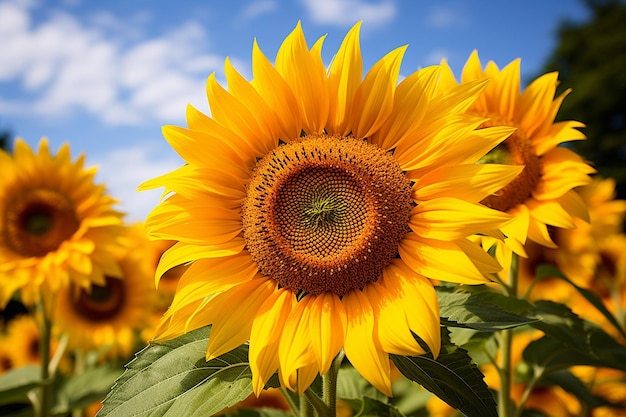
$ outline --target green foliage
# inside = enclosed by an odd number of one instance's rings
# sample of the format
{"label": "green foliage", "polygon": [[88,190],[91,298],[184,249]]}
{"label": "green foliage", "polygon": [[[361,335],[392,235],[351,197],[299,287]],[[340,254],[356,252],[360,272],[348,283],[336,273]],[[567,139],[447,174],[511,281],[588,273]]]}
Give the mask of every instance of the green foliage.
{"label": "green foliage", "polygon": [[53,410],[55,414],[67,414],[74,408],[83,408],[94,402],[100,401],[110,390],[110,388],[122,372],[120,369],[109,366],[100,366],[100,367],[88,369],[86,371],[61,379],[55,392],[56,396],[55,403]]}
{"label": "green foliage", "polygon": [[[438,287],[437,291],[440,307],[441,322],[444,326],[461,327],[469,328],[481,331],[495,331],[522,326],[537,320],[517,314],[517,311],[530,310],[530,306],[526,301],[508,298],[490,291],[476,291],[477,288],[464,290],[447,287]],[[496,304],[498,300],[503,306]]]}
{"label": "green foliage", "polygon": [[26,366],[10,370],[4,373],[0,377],[0,405],[23,402],[24,403],[28,402],[27,397],[29,391],[40,385],[40,370],[39,366],[31,365]]}
{"label": "green foliage", "polygon": [[104,400],[102,410],[98,413],[98,417],[155,416],[183,416],[192,417],[213,415],[245,399],[252,393],[251,380],[251,372],[247,357],[247,345],[242,346],[217,358],[207,362],[205,356],[210,330],[208,326],[171,340],[152,344],[137,354],[136,358],[127,365],[127,369],[115,384],[112,391]]}
{"label": "green foliage", "polygon": [[551,278],[557,278],[563,280],[571,285],[604,316],[607,320],[622,336],[626,337],[626,333],[616,318],[606,307],[598,295],[589,290],[577,285],[556,268],[552,265],[544,264],[537,267],[536,278],[537,281],[542,279]]}
{"label": "green foliage", "polygon": [[418,383],[454,408],[459,410],[469,417],[497,417],[496,403],[491,391],[483,380],[483,375],[467,352],[451,343],[446,330],[442,327],[442,350],[436,359],[429,355],[411,357],[395,355],[391,355],[391,359],[403,375],[409,379]]}
{"label": "green foliage", "polygon": [[558,119],[563,120],[579,120],[586,124],[584,131],[589,139],[570,143],[572,147],[587,159],[593,162],[601,176],[616,178],[619,198],[626,198],[626,172],[623,168],[626,164],[626,105],[623,100],[626,95],[626,27],[626,3],[618,0],[588,0],[586,3],[590,12],[589,20],[582,22],[564,22],[558,32],[558,45],[547,62],[542,72],[559,71],[559,94],[570,87],[573,91],[563,102]]}

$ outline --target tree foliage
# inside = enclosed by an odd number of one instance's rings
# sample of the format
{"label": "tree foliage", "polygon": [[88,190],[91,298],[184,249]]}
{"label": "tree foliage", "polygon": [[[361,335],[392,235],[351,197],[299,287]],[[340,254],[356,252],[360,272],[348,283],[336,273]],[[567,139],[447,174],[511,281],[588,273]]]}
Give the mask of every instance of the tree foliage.
{"label": "tree foliage", "polygon": [[594,163],[599,175],[616,178],[618,198],[626,198],[626,108],[626,23],[626,2],[622,0],[583,0],[589,9],[589,20],[581,22],[564,21],[558,31],[558,43],[542,72],[558,70],[560,80],[559,93],[571,87],[573,92],[564,100],[558,118],[562,120],[579,120],[588,125],[584,131],[589,140],[575,142],[571,144],[578,153]]}

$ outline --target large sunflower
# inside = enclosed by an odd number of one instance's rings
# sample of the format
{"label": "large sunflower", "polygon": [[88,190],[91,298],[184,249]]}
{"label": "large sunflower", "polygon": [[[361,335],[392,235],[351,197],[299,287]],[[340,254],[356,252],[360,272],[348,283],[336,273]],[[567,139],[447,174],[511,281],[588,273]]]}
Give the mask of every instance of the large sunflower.
{"label": "large sunflower", "polygon": [[175,298],[156,333],[159,338],[174,337],[192,329],[212,323],[207,360],[222,354],[248,341],[254,391],[259,395],[269,377],[278,370],[282,386],[302,392],[319,373],[326,373],[341,348],[355,368],[384,394],[391,395],[389,353],[411,355],[426,353],[411,333],[417,334],[436,356],[440,348],[439,311],[431,278],[460,283],[481,283],[500,267],[480,248],[466,238],[484,230],[493,230],[510,218],[507,214],[476,204],[511,180],[520,170],[516,167],[482,165],[474,163],[512,132],[510,128],[475,129],[486,119],[464,113],[485,85],[483,81],[450,88],[446,94],[434,96],[439,67],[429,67],[413,73],[396,85],[404,46],[385,55],[363,77],[358,24],[348,33],[327,71],[321,58],[322,38],[309,49],[299,23],[280,48],[273,66],[254,42],[252,58],[253,81],[247,81],[225,60],[227,91],[210,75],[207,90],[212,118],[188,106],[188,128],[167,126],[163,135],[187,163],[177,170],[143,184],[141,189],[164,187],[169,194],[151,213],[145,223],[152,238],[178,241],[161,258],[156,277],[177,265],[193,262],[181,277]]}
{"label": "large sunflower", "polygon": [[22,299],[29,304],[34,301],[42,294],[47,295],[55,293],[71,284],[88,289],[92,283],[103,284],[105,275],[119,276],[119,270],[113,256],[121,215],[111,207],[116,202],[106,194],[103,186],[94,184],[95,168],[84,169],[84,155],[71,162],[69,145],[63,145],[55,157],[50,154],[48,142],[45,138],[40,141],[37,155],[22,139],[17,139],[13,156],[0,149],[0,256],[0,305],[4,305],[17,290],[21,290]]}
{"label": "large sunflower", "polygon": [[[491,60],[483,69],[476,50],[470,56],[463,69],[461,83],[489,79],[489,83],[480,96],[468,109],[469,114],[490,118],[483,126],[509,126],[517,128],[514,133],[485,157],[483,161],[523,166],[521,174],[501,190],[481,201],[488,206],[514,215],[516,219],[503,229],[509,237],[509,247],[521,255],[525,255],[523,244],[529,239],[547,247],[556,247],[548,231],[548,226],[570,229],[575,227],[574,217],[587,218],[585,207],[573,188],[591,182],[589,174],[595,171],[580,156],[566,147],[559,145],[567,141],[586,139],[579,129],[585,126],[579,121],[554,121],[562,102],[569,90],[555,99],[558,73],[554,72],[545,74],[535,80],[521,93],[520,86],[520,59],[514,60],[501,70]],[[441,86],[457,85],[452,72],[444,61]]]}
{"label": "large sunflower", "polygon": [[55,318],[55,330],[69,335],[69,347],[85,351],[96,349],[104,349],[109,356],[128,357],[141,341],[139,334],[148,324],[156,307],[156,293],[152,280],[155,269],[152,257],[153,253],[150,249],[142,227],[127,227],[123,240],[125,249],[118,254],[118,264],[122,273],[121,277],[105,276],[104,284],[94,284],[89,290],[73,285],[60,291],[57,298]]}

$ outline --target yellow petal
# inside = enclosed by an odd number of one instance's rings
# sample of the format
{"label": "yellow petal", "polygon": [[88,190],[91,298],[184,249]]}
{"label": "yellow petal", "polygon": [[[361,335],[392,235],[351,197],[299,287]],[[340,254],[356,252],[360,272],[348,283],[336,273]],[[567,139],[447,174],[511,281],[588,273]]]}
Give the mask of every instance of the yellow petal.
{"label": "yellow petal", "polygon": [[300,136],[302,125],[302,116],[298,102],[293,92],[290,88],[288,84],[262,52],[255,39],[253,44],[252,65],[253,79],[251,83],[268,104],[274,110],[280,121],[281,127],[280,131],[285,133],[286,137],[280,138],[287,142],[292,141]]}
{"label": "yellow petal", "polygon": [[250,337],[249,357],[252,374],[252,383],[254,393],[258,396],[263,389],[267,381],[278,368],[279,362],[278,347],[284,325],[296,302],[294,295],[289,290],[279,289],[273,293],[269,297],[261,306],[252,325]]}
{"label": "yellow petal", "polygon": [[437,78],[439,74],[439,69],[436,65],[416,71],[400,82],[394,96],[394,111],[382,126],[379,131],[375,133],[370,141],[385,149],[392,149],[400,142],[419,128],[426,112],[430,110],[429,102],[432,97],[433,91],[437,85]]}
{"label": "yellow petal", "polygon": [[342,300],[347,316],[347,323],[345,344],[344,348],[346,356],[354,367],[364,378],[385,395],[392,397],[390,374],[390,367],[388,354],[381,347],[375,332],[375,319],[373,309],[366,295],[359,290],[354,290],[345,295]]}
{"label": "yellow petal", "polygon": [[592,181],[588,174],[594,173],[596,171],[590,166],[578,155],[569,149],[562,147],[557,147],[546,154],[541,158],[542,166],[542,175],[541,180],[533,192],[533,197],[539,200],[545,200],[559,198],[568,191],[578,186],[589,184]]}
{"label": "yellow petal", "polygon": [[249,339],[253,322],[260,308],[276,289],[277,285],[276,281],[266,278],[259,278],[241,284],[212,298],[205,308],[206,312],[202,316],[203,322],[213,324],[206,355],[207,361],[231,350],[241,345]]}
{"label": "yellow petal", "polygon": [[408,233],[399,244],[400,258],[414,271],[429,278],[444,281],[466,284],[480,284],[488,281],[464,252],[459,247],[457,243],[420,238],[416,233]]}
{"label": "yellow petal", "polygon": [[[293,382],[293,376],[297,370],[316,362],[311,346],[311,338],[308,329],[309,319],[311,310],[309,307],[315,297],[309,295],[302,298],[293,309],[284,326],[280,341],[279,350],[280,372],[281,380]],[[296,387],[289,384],[288,388],[295,391]]]}
{"label": "yellow petal", "polygon": [[[208,196],[201,200],[189,200],[180,205],[172,202],[176,200],[171,198],[163,202],[152,211],[147,219],[146,226],[149,235],[156,239],[169,240],[177,240],[193,244],[217,245],[226,243],[231,241],[241,233],[242,227],[239,210],[220,207],[211,207]],[[215,198],[214,202],[220,201]]]}
{"label": "yellow petal", "polygon": [[440,321],[438,300],[432,282],[423,276],[416,274],[400,259],[395,259],[383,272],[382,284],[404,312],[405,317],[410,329],[426,343],[436,358],[439,354],[441,343]]}
{"label": "yellow petal", "polygon": [[208,79],[206,89],[213,119],[229,129],[233,132],[252,149],[257,157],[261,157],[276,145],[276,138],[266,137],[257,120],[262,119],[267,115],[263,114],[253,114],[240,101],[221,86],[215,78],[214,72]]}
{"label": "yellow petal", "polygon": [[553,241],[550,235],[545,223],[536,219],[531,216],[529,224],[528,237],[529,239],[546,247],[556,249],[557,245]]}
{"label": "yellow petal", "polygon": [[254,115],[263,115],[263,117],[257,117],[257,121],[260,131],[260,137],[267,141],[266,148],[271,149],[277,145],[279,137],[284,136],[285,132],[279,132],[280,124],[277,116],[254,87],[233,67],[228,57],[225,62],[224,70],[228,86],[228,91],[234,96]]}
{"label": "yellow petal", "polygon": [[540,201],[532,199],[526,202],[526,206],[530,209],[531,218],[535,219],[543,223],[554,226],[568,229],[575,228],[575,225],[571,217],[562,207],[557,201]]}
{"label": "yellow petal", "polygon": [[329,71],[328,87],[330,91],[329,112],[327,126],[328,134],[332,134],[347,135],[351,129],[348,122],[348,116],[351,112],[357,89],[361,82],[363,68],[361,53],[359,42],[359,35],[361,22],[357,22],[350,30],[344,39],[330,66]]}
{"label": "yellow petal", "polygon": [[[389,353],[408,356],[415,355],[420,355],[425,353],[424,349],[419,345],[411,333],[410,327],[408,323],[404,306],[399,301],[397,292],[393,294],[384,287],[377,283],[369,283],[363,291],[371,303],[375,318],[375,330],[381,346],[382,350]],[[414,304],[422,300],[414,300]]]}
{"label": "yellow petal", "polygon": [[346,325],[346,314],[344,310],[343,305],[337,296],[331,293],[324,293],[314,297],[309,306],[310,312],[308,328],[310,334],[311,346],[316,357],[320,374],[323,374],[327,372],[332,362],[343,346],[344,342],[344,336]]}
{"label": "yellow petal", "polygon": [[414,188],[414,198],[417,202],[439,197],[454,197],[474,203],[478,203],[488,196],[500,190],[513,179],[523,170],[523,166],[513,166],[497,164],[468,164],[434,169],[420,177]]}
{"label": "yellow petal", "polygon": [[279,49],[276,59],[276,68],[290,86],[298,102],[303,119],[302,129],[309,134],[320,134],[324,130],[328,116],[329,99],[327,81],[323,61],[319,59],[308,49],[300,22],[298,22],[297,26],[285,40]]}
{"label": "yellow petal", "polygon": [[446,197],[442,197],[422,202],[412,209],[409,225],[412,230],[421,237],[448,241],[462,239],[468,236],[497,228],[507,221],[511,219],[510,215],[478,204],[469,203],[459,199]]}
{"label": "yellow petal", "polygon": [[368,137],[375,133],[393,111],[393,98],[402,58],[407,46],[395,49],[379,60],[369,71],[356,92],[353,107],[349,116],[351,129],[355,137],[360,138]]}

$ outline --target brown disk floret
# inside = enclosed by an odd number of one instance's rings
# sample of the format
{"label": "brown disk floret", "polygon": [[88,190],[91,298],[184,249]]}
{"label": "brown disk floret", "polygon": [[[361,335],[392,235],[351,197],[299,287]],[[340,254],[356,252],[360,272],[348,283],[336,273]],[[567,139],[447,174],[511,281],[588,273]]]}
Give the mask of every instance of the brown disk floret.
{"label": "brown disk floret", "polygon": [[93,322],[106,321],[111,319],[120,313],[126,301],[126,288],[122,279],[107,276],[105,286],[93,285],[90,290],[78,289],[78,294],[72,302],[72,306],[79,316]]}
{"label": "brown disk floret", "polygon": [[36,189],[29,191],[22,191],[15,194],[19,196],[4,207],[3,220],[4,228],[2,232],[4,244],[16,253],[25,257],[41,257],[52,251],[57,250],[61,243],[69,238],[78,230],[80,223],[73,203],[60,193],[53,190],[43,189]]}
{"label": "brown disk floret", "polygon": [[362,288],[368,283],[378,279],[382,271],[397,254],[399,241],[409,231],[408,224],[412,204],[410,183],[391,154],[362,140],[342,136],[305,136],[296,142],[280,146],[259,161],[247,190],[242,212],[244,234],[248,249],[260,272],[277,280],[280,285],[296,293],[304,292],[315,295],[328,292],[342,296],[351,290]]}
{"label": "brown disk floret", "polygon": [[542,165],[540,157],[537,155],[533,145],[529,139],[521,131],[517,130],[509,137],[484,158],[484,162],[502,163],[513,165],[523,165],[524,168],[520,174],[504,187],[495,194],[487,197],[481,203],[491,208],[504,212],[526,202],[532,195],[542,175]]}

